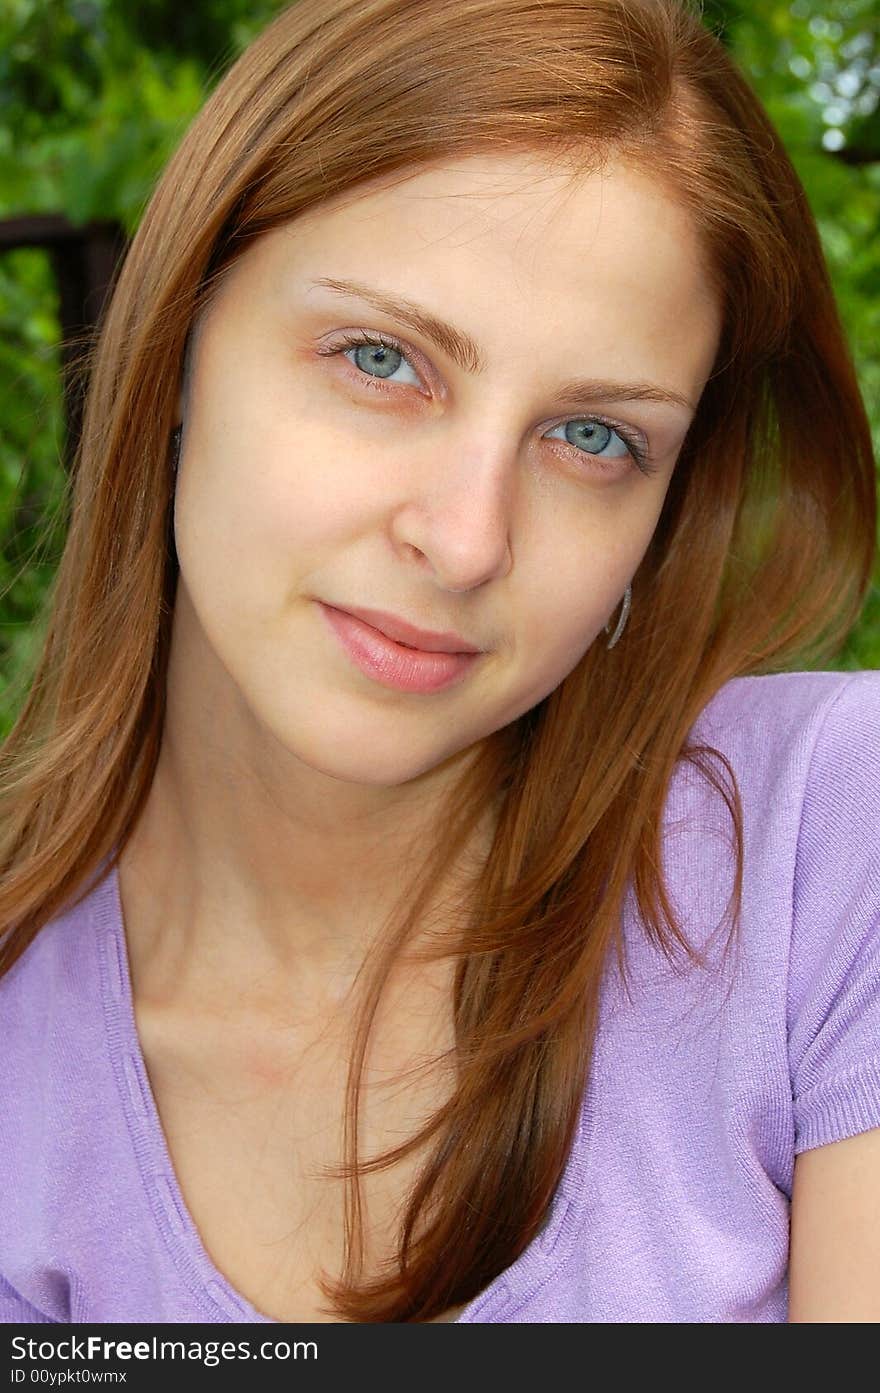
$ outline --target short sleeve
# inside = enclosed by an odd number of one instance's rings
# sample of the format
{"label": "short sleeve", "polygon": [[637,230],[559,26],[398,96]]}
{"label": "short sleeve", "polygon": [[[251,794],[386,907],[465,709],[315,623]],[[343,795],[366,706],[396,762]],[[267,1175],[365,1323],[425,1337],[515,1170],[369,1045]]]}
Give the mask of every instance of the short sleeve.
{"label": "short sleeve", "polygon": [[50,1318],[26,1301],[0,1274],[0,1323],[10,1324],[55,1323]]}
{"label": "short sleeve", "polygon": [[796,1154],[880,1126],[880,672],[864,671],[845,678],[823,712],[809,763],[796,852],[788,988],[788,1036]]}

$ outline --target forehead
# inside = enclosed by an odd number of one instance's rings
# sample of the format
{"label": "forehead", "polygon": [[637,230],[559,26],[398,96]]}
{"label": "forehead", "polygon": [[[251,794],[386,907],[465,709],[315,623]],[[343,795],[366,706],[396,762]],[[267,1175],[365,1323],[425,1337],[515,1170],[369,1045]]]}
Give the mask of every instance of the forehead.
{"label": "forehead", "polygon": [[[680,376],[684,390],[699,389],[709,371],[720,326],[720,312],[693,217],[656,180],[622,160],[586,172],[530,153],[467,155],[367,182],[325,201],[265,236],[239,262],[257,261],[265,271],[268,296],[295,296],[311,279],[326,276],[364,281],[420,302],[468,330],[488,347],[493,334],[520,332],[529,346],[551,331],[568,354],[600,341],[605,356],[622,347],[625,366],[646,371],[659,354]],[[308,303],[320,304],[330,291],[309,291]],[[643,365],[632,362],[633,352],[648,359]]]}
{"label": "forehead", "polygon": [[[306,211],[273,236],[303,244],[360,236],[364,249],[380,256],[379,230],[387,241],[408,235],[413,241],[412,254],[427,257],[434,248],[447,255],[476,245],[475,255],[513,266],[520,263],[548,275],[560,253],[582,264],[584,272],[641,263],[660,272],[691,273],[692,281],[707,280],[709,269],[694,217],[657,180],[625,160],[611,160],[599,169],[574,170],[559,159],[553,161],[528,153],[507,155],[487,154],[463,156],[363,183]],[[566,261],[565,275],[573,269]]]}

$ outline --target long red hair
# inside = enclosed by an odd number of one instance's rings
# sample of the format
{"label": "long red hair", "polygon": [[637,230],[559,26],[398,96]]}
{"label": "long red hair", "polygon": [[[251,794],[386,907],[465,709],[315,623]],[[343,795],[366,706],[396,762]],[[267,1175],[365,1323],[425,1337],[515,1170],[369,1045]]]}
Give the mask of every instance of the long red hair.
{"label": "long red hair", "polygon": [[[779,138],[753,92],[695,6],[673,0],[302,0],[282,13],[236,62],[195,119],[158,183],[126,258],[92,355],[83,430],[71,480],[66,541],[16,722],[0,751],[0,973],[8,971],[44,925],[91,890],[100,864],[123,849],[145,804],[159,753],[177,565],[170,539],[173,480],[167,456],[188,332],[230,265],[255,238],[369,177],[407,175],[420,163],[480,151],[536,150],[581,170],[620,153],[650,173],[691,213],[725,311],[721,347],[675,469],[655,535],[633,580],[633,613],[612,658],[599,640],[558,688],[517,721],[486,740],[450,804],[443,834],[390,922],[364,998],[346,1096],[347,1253],[343,1277],[323,1287],[341,1320],[418,1322],[474,1297],[536,1238],[565,1167],[590,1069],[604,959],[619,947],[623,895],[632,883],[645,932],[668,951],[701,961],[677,924],[662,878],[661,824],[666,791],[678,760],[692,761],[727,802],[735,831],[736,886],[726,914],[738,924],[743,852],[742,809],[733,772],[718,751],[688,742],[693,721],[729,678],[814,666],[840,650],[870,587],[876,524],[875,474],[869,429],[811,210]],[[436,886],[490,806],[498,810],[493,842],[464,905],[451,907],[457,1090],[417,1136],[366,1166],[357,1156],[358,1095],[367,1035],[387,972]],[[401,1221],[399,1261],[392,1272],[364,1273],[358,1177],[432,1142]]]}

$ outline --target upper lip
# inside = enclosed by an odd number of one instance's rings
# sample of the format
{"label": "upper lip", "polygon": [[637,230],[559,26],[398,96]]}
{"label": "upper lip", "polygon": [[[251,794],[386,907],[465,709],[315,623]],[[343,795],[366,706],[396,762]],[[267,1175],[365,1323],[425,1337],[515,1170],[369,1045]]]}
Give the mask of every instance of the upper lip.
{"label": "upper lip", "polygon": [[331,606],[362,620],[395,641],[429,652],[476,653],[483,651],[453,632],[434,632],[421,629],[390,613],[367,608],[335,605]]}

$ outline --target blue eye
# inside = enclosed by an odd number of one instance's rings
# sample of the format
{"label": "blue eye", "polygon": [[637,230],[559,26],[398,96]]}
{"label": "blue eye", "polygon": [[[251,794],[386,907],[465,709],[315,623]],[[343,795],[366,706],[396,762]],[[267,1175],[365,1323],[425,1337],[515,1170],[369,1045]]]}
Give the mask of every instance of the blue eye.
{"label": "blue eye", "polygon": [[347,356],[352,353],[350,360],[356,368],[367,376],[374,376],[382,379],[391,377],[399,368],[401,364],[407,364],[413,373],[415,386],[419,380],[399,345],[389,338],[379,335],[372,337],[363,332],[356,337],[347,338],[335,351]]}
{"label": "blue eye", "polygon": [[[603,457],[607,458],[619,458],[626,454],[635,455],[634,445],[628,442],[618,431],[597,417],[564,422],[553,430],[564,432],[567,443],[590,454],[601,458],[612,438],[616,437],[622,448]],[[551,438],[554,432],[549,432],[546,438]]]}
{"label": "blue eye", "polygon": [[[642,473],[649,476],[656,473],[658,466],[648,461],[648,453],[640,437],[622,425],[610,422],[598,417],[569,420],[554,428],[565,432],[565,442],[580,454],[599,461],[619,459],[628,454]],[[389,379],[405,363],[415,378],[409,385],[418,385],[420,380],[403,351],[402,346],[393,338],[378,332],[370,334],[362,330],[345,337],[341,344],[321,351],[327,355],[342,354],[363,374],[367,384],[384,391],[380,380]],[[613,436],[623,448],[610,454],[603,454]],[[351,351],[354,358],[347,358]],[[552,431],[545,438],[552,438]]]}

